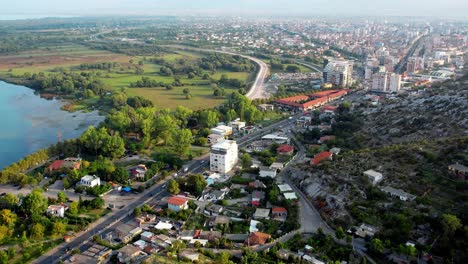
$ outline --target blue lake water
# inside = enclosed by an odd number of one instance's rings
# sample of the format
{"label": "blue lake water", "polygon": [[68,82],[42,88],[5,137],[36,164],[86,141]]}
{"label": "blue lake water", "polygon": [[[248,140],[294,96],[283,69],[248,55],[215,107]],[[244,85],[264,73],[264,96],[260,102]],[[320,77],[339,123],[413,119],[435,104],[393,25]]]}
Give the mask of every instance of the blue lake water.
{"label": "blue lake water", "polygon": [[70,113],[59,109],[65,103],[59,100],[47,100],[36,95],[33,90],[26,87],[7,83],[0,81],[0,170],[10,164],[17,161],[27,155],[57,142],[60,133],[62,140],[63,140],[77,137],[91,125],[95,126],[105,119],[99,115],[97,111],[86,113],[79,112]]}

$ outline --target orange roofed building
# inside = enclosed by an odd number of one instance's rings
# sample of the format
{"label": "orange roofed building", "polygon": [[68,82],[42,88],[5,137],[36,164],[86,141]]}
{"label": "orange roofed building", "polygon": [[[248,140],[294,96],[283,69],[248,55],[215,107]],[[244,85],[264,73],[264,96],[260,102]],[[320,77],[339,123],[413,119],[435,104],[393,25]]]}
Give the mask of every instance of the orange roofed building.
{"label": "orange roofed building", "polygon": [[245,243],[246,244],[249,246],[262,245],[266,243],[267,241],[271,236],[268,234],[260,232],[256,231],[258,232],[252,232],[247,239]]}
{"label": "orange roofed building", "polygon": [[167,202],[168,202],[168,209],[171,209],[172,211],[179,212],[179,211],[188,209],[188,199],[183,197],[175,196],[173,196],[169,198]]}
{"label": "orange roofed building", "polygon": [[315,93],[308,95],[302,95],[284,98],[274,101],[278,104],[289,107],[295,108],[302,111],[310,110],[322,106],[347,94],[348,94],[349,90],[347,89],[340,90],[328,90]]}
{"label": "orange roofed building", "polygon": [[311,165],[315,166],[321,163],[322,161],[327,160],[332,160],[333,153],[332,153],[328,151],[323,151],[325,152],[321,152],[315,155],[313,159],[311,161]]}

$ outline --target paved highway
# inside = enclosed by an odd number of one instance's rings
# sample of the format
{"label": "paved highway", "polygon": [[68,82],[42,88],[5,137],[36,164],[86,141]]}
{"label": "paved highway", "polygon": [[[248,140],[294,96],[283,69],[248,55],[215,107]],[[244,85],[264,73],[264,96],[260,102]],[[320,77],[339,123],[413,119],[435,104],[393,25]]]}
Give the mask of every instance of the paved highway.
{"label": "paved highway", "polygon": [[249,90],[246,94],[247,97],[252,100],[255,99],[259,99],[268,98],[270,95],[265,91],[264,84],[269,74],[269,69],[266,63],[259,59],[249,56],[232,52],[219,50],[205,49],[188,47],[180,46],[171,46],[171,47],[183,50],[192,50],[206,52],[211,52],[239,56],[251,60],[259,66],[259,71],[253,84]]}

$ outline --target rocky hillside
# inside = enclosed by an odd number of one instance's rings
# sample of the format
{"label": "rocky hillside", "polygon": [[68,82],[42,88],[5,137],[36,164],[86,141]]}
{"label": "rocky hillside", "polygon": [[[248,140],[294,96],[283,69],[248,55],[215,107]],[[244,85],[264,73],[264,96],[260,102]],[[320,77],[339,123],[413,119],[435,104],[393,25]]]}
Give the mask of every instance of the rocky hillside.
{"label": "rocky hillside", "polygon": [[468,80],[463,79],[459,81],[444,83],[439,86],[426,89],[426,91],[422,91],[417,95],[408,95],[400,96],[395,99],[388,99],[382,102],[378,107],[365,110],[364,123],[366,124],[360,134],[364,137],[368,147],[397,143],[412,142],[436,138],[445,138],[455,136],[459,136],[468,134]]}

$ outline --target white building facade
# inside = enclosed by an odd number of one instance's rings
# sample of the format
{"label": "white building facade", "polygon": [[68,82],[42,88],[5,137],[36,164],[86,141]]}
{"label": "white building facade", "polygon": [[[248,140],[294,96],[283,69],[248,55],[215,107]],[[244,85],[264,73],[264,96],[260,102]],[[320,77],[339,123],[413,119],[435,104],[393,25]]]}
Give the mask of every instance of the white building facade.
{"label": "white building facade", "polygon": [[237,164],[238,160],[238,146],[236,142],[231,140],[227,140],[217,143],[211,147],[210,158],[210,170],[217,172],[226,173],[232,170],[233,167]]}
{"label": "white building facade", "polygon": [[101,184],[100,179],[100,178],[94,175],[87,175],[83,177],[82,176],[80,183],[80,185],[84,186],[89,187],[99,186]]}

